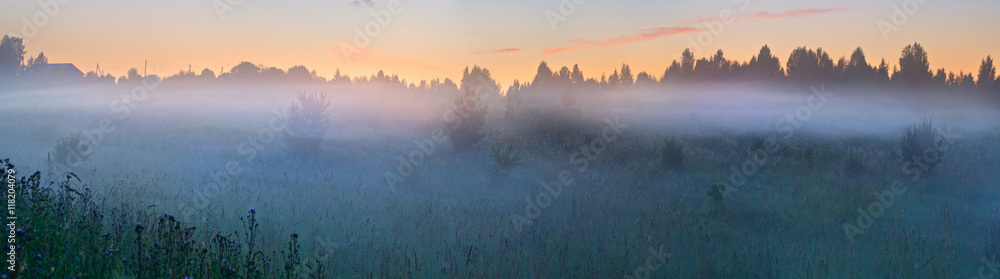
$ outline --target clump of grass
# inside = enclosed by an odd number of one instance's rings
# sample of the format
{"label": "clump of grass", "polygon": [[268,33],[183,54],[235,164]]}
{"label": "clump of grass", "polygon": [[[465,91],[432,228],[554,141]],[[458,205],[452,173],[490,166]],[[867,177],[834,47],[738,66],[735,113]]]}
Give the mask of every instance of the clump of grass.
{"label": "clump of grass", "polygon": [[[935,140],[938,135],[933,125],[932,120],[928,119],[920,123],[906,127],[901,144],[901,153],[903,161],[909,162],[915,165],[922,166],[926,166],[926,172],[930,172],[940,163],[944,150],[938,150],[935,145]],[[925,156],[935,152],[937,156]]]}
{"label": "clump of grass", "polygon": [[[199,241],[213,234],[196,234],[195,228],[169,214],[151,215],[146,212],[151,206],[144,207],[125,203],[118,206],[103,198],[99,204],[89,188],[75,186],[80,180],[74,173],[67,173],[64,180],[43,186],[41,172],[35,172],[30,176],[11,179],[18,192],[17,214],[18,220],[16,252],[20,259],[14,273],[4,273],[15,278],[294,278],[300,278],[299,244],[295,234],[289,244],[289,251],[283,264],[271,265],[270,260],[259,248],[265,241],[259,235],[260,226],[253,210],[243,219],[244,231],[242,240],[215,232],[213,241]],[[8,170],[16,170],[7,159],[0,161],[0,173],[8,174]]]}
{"label": "clump of grass", "polygon": [[685,156],[683,152],[683,146],[673,135],[664,139],[664,143],[661,150],[661,164],[664,168],[666,170],[680,171],[683,167]]}
{"label": "clump of grass", "polygon": [[300,246],[298,242],[298,234],[294,233],[291,235],[291,239],[288,245],[288,250],[286,255],[286,259],[284,267],[284,272],[285,278],[300,278],[299,271],[299,266],[301,262],[299,255]]}
{"label": "clump of grass", "polygon": [[321,144],[325,136],[329,133],[330,127],[329,120],[326,110],[329,107],[330,101],[326,93],[312,93],[300,92],[298,96],[297,102],[290,107],[286,126],[282,133],[284,141],[284,149],[290,155],[297,158],[302,158],[311,157],[319,154]]}
{"label": "clump of grass", "polygon": [[494,145],[491,149],[491,153],[490,155],[493,161],[494,166],[498,171],[503,172],[522,165],[520,154],[520,150],[514,150],[513,144],[507,143],[506,148],[501,144]]}

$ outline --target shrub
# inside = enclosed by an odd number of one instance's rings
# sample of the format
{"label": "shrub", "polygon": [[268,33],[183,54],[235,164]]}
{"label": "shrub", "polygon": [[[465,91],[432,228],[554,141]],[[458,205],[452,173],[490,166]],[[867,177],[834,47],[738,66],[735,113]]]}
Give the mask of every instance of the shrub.
{"label": "shrub", "polygon": [[320,146],[324,137],[329,133],[330,127],[328,115],[325,111],[330,103],[326,93],[309,93],[301,92],[298,96],[297,102],[290,107],[287,121],[287,125],[283,131],[283,136],[285,145],[284,150],[290,155],[298,158],[314,156],[319,153]]}
{"label": "shrub", "polygon": [[520,151],[515,151],[512,144],[507,144],[506,149],[500,144],[492,146],[491,157],[493,161],[494,165],[499,171],[503,172],[521,165]]}
{"label": "shrub", "polygon": [[713,198],[716,201],[721,201],[725,199],[726,184],[719,180],[716,180],[711,184],[706,196]]}
{"label": "shrub", "polygon": [[803,155],[806,165],[808,169],[812,169],[816,168],[819,162],[819,151],[815,148],[813,147],[809,147],[804,151]]}
{"label": "shrub", "polygon": [[455,147],[461,150],[467,150],[480,141],[484,136],[482,129],[485,123],[485,119],[488,109],[488,105],[484,103],[474,90],[470,89],[466,89],[464,94],[457,96],[454,101],[456,117],[454,120],[447,123],[450,137]]}
{"label": "shrub", "polygon": [[671,170],[678,171],[682,169],[684,160],[683,147],[675,137],[671,136],[666,138],[663,146],[661,150],[661,163],[665,170]]}
{"label": "shrub", "polygon": [[56,167],[51,170],[49,175],[59,174],[60,175],[71,170],[70,168],[87,159],[92,152],[93,145],[86,141],[81,141],[81,134],[77,133],[57,140],[54,150],[50,154],[50,167]]}
{"label": "shrub", "polygon": [[[937,134],[931,120],[925,120],[923,122],[909,126],[905,130],[901,145],[902,150],[901,154],[904,162],[909,162],[918,166],[926,166],[928,174],[940,161],[940,158],[943,157],[943,150],[938,150],[935,149],[935,139]],[[928,150],[935,150],[937,151],[938,158],[925,158],[924,155]]]}

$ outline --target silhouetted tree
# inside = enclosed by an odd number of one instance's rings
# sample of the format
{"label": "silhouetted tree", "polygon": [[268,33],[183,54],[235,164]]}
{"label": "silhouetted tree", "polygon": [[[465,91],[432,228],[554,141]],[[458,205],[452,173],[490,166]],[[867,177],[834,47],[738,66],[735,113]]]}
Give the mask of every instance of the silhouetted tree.
{"label": "silhouetted tree", "polygon": [[126,77],[128,82],[136,83],[137,82],[141,82],[142,78],[142,76],[140,75],[135,67],[131,67],[127,73]]}
{"label": "silhouetted tree", "polygon": [[787,75],[790,79],[799,81],[810,82],[818,81],[821,69],[820,59],[817,53],[804,47],[798,47],[792,51],[786,63]]}
{"label": "silhouetted tree", "polygon": [[530,85],[538,86],[543,85],[551,81],[553,76],[553,72],[543,60],[538,67],[536,75]]}
{"label": "silhouetted tree", "polygon": [[712,69],[711,62],[705,58],[701,58],[696,61],[695,66],[693,73],[688,79],[706,79],[712,76]]}
{"label": "silhouetted tree", "polygon": [[932,75],[930,71],[927,53],[920,44],[915,43],[905,47],[902,52],[899,62],[899,71],[894,74],[892,78],[894,81],[898,81],[904,84],[914,84],[916,85],[929,83],[932,79]]}
{"label": "silhouetted tree", "polygon": [[565,66],[563,66],[554,76],[555,81],[560,83],[567,84],[571,82],[571,72],[569,68]]}
{"label": "silhouetted tree", "polygon": [[864,53],[861,47],[857,47],[851,55],[849,62],[844,70],[844,77],[847,81],[854,82],[870,82],[876,80],[876,69],[871,66],[867,61]]}
{"label": "silhouetted tree", "polygon": [[817,75],[820,82],[829,81],[835,79],[836,75],[836,66],[831,58],[828,53],[820,47],[816,49],[816,54],[818,58],[819,64],[819,71]]}
{"label": "silhouetted tree", "polygon": [[274,67],[267,67],[261,71],[261,75],[262,79],[269,81],[277,81],[281,80],[285,77],[285,73],[284,70]]}
{"label": "silhouetted tree", "polygon": [[876,71],[876,80],[882,83],[886,83],[890,80],[889,75],[889,70],[887,62],[883,59],[882,59]]}
{"label": "silhouetted tree", "polygon": [[[312,80],[311,72],[304,66],[300,65],[296,65],[288,69],[286,76],[287,79],[293,82],[308,82]],[[339,69],[334,77],[335,79],[339,78]]]}
{"label": "silhouetted tree", "polygon": [[687,76],[693,73],[696,61],[693,52],[688,48],[683,51],[680,65],[681,66],[680,71],[681,75]]}
{"label": "silhouetted tree", "polygon": [[640,72],[636,77],[635,87],[641,87],[646,88],[655,86],[657,83],[654,77],[653,77],[649,74],[643,71],[644,72]]}
{"label": "silhouetted tree", "polygon": [[977,86],[978,86],[984,89],[991,89],[995,84],[996,69],[993,64],[993,60],[990,55],[986,57],[986,58],[982,60],[979,70],[977,82]]}
{"label": "silhouetted tree", "polygon": [[612,75],[609,76],[607,82],[607,86],[610,88],[616,88],[621,87],[621,82],[619,74],[617,69],[615,69]]}
{"label": "silhouetted tree", "polygon": [[675,80],[680,77],[681,69],[680,63],[676,60],[673,60],[671,64],[666,69],[660,81],[662,83],[667,83]]}
{"label": "silhouetted tree", "polygon": [[709,73],[710,77],[715,78],[726,78],[730,77],[730,67],[731,62],[726,59],[722,50],[720,48],[711,59],[709,65]]}
{"label": "silhouetted tree", "polygon": [[489,70],[475,65],[472,69],[463,74],[463,77],[460,82],[460,90],[466,91],[471,89],[485,97],[489,98],[499,96],[500,92],[500,85],[493,79]]}
{"label": "silhouetted tree", "polygon": [[631,72],[630,68],[628,64],[623,64],[621,70],[620,79],[620,83],[622,87],[630,87],[634,86],[634,78]]}
{"label": "silhouetted tree", "polygon": [[581,84],[585,82],[585,79],[583,74],[578,65],[574,64],[571,75],[571,81],[576,84]]}
{"label": "silhouetted tree", "polygon": [[325,93],[312,93],[300,92],[297,99],[297,102],[293,103],[289,110],[286,126],[282,131],[284,143],[284,150],[295,159],[307,158],[319,155],[321,143],[330,130],[329,117],[325,110],[329,107],[330,101]]}
{"label": "silhouetted tree", "polygon": [[485,123],[485,118],[488,111],[488,106],[476,92],[473,88],[466,88],[463,94],[458,95],[454,101],[455,115],[454,119],[446,123],[451,141],[456,148],[460,150],[468,150],[482,139],[484,136],[482,129]]}
{"label": "silhouetted tree", "polygon": [[248,79],[255,78],[260,75],[261,70],[260,67],[252,63],[244,61],[233,67],[230,72],[233,77],[239,79]]}
{"label": "silhouetted tree", "polygon": [[776,56],[772,55],[771,51],[767,45],[764,45],[756,56],[752,57],[747,66],[748,76],[755,78],[767,80],[772,80],[776,78],[784,76],[779,60]]}
{"label": "silhouetted tree", "polygon": [[215,73],[211,70],[207,68],[206,68],[202,70],[200,75],[198,76],[202,79],[211,80],[216,78]]}
{"label": "silhouetted tree", "polygon": [[40,52],[38,56],[37,57],[29,58],[28,62],[26,66],[29,68],[39,65],[43,66],[48,64],[48,60],[47,58],[44,54],[44,52]]}
{"label": "silhouetted tree", "polygon": [[12,79],[16,77],[21,68],[24,61],[24,56],[25,52],[22,38],[9,36],[5,35],[0,42],[0,80],[7,79]]}
{"label": "silhouetted tree", "polygon": [[933,77],[933,81],[934,85],[940,87],[944,87],[948,85],[948,76],[944,68],[939,68],[936,73]]}

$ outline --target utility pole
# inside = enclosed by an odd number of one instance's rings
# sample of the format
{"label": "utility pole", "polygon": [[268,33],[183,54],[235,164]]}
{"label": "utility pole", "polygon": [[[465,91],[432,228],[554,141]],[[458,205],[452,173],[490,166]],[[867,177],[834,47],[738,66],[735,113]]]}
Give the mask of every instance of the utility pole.
{"label": "utility pole", "polygon": [[144,70],[143,77],[146,77],[147,76],[147,72],[146,72],[148,64],[148,60],[145,60],[144,63]]}

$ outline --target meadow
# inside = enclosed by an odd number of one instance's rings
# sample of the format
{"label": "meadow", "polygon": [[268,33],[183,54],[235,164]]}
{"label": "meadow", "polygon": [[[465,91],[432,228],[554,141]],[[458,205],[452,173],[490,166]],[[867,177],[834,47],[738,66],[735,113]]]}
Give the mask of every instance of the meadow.
{"label": "meadow", "polygon": [[[480,137],[469,144],[456,143],[449,112],[456,109],[455,95],[409,95],[387,98],[379,88],[359,93],[336,87],[258,86],[195,89],[159,87],[123,110],[111,103],[130,92],[119,88],[56,88],[0,94],[0,158],[10,158],[3,170],[16,170],[17,278],[623,278],[961,278],[994,276],[1000,247],[1000,216],[995,214],[1000,194],[1000,119],[996,102],[979,102],[945,96],[912,99],[898,94],[868,94],[852,88],[774,88],[739,84],[731,86],[687,87],[587,95],[568,103],[563,96],[524,96],[518,106],[507,106],[504,95],[486,97]],[[314,151],[291,156],[282,124],[300,92],[328,92],[331,105],[325,111],[330,129]],[[52,157],[96,128],[101,138],[75,168],[52,170]]]}

